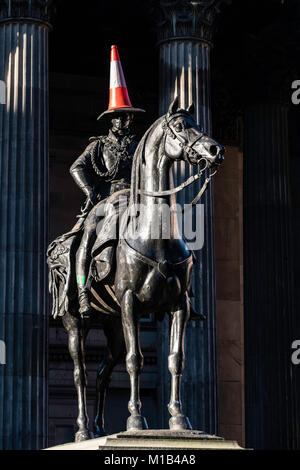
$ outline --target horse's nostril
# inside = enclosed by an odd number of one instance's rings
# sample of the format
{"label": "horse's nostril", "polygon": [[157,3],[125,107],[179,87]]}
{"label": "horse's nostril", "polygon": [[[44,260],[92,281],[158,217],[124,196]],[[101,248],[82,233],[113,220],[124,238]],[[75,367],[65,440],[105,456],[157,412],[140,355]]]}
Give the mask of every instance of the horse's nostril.
{"label": "horse's nostril", "polygon": [[220,152],[217,156],[215,162],[215,163],[220,164],[224,161],[224,152]]}
{"label": "horse's nostril", "polygon": [[216,156],[218,153],[218,147],[215,145],[211,145],[210,147],[210,151],[209,149],[211,155],[214,156]]}

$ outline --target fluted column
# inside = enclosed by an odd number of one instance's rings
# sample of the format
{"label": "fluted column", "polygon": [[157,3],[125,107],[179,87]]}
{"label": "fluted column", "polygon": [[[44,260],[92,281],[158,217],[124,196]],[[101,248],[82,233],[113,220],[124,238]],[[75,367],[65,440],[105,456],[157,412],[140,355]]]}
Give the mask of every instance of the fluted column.
{"label": "fluted column", "polygon": [[288,165],[289,154],[288,143],[288,106],[274,102],[248,106],[245,115],[244,175],[244,285],[245,331],[246,443],[248,447],[281,449],[297,448],[299,436],[296,408],[295,369],[291,361],[291,346],[295,332],[295,315],[293,305],[292,265],[291,246],[290,195]]}
{"label": "fluted column", "polygon": [[0,105],[0,308],[0,339],[6,342],[6,365],[0,367],[0,449],[37,449],[46,446],[47,426],[47,275],[45,260],[48,228],[48,59],[49,1],[0,1],[0,79],[6,83],[6,104]]}
{"label": "fluted column", "polygon": [[[196,107],[195,117],[200,126],[211,135],[210,82],[210,56],[216,18],[221,1],[209,0],[198,2],[183,0],[166,1],[160,0],[156,13],[159,46],[160,78],[159,109],[160,115],[164,114],[175,95],[179,95],[181,107],[186,108],[193,101]],[[186,341],[186,363],[183,378],[183,406],[194,427],[212,433],[217,433],[216,346],[215,303],[215,272],[213,210],[213,186],[209,186],[201,201],[204,206],[204,247],[200,250],[196,250],[197,263],[194,269],[192,284],[194,293],[193,304],[196,310],[206,315],[208,319],[202,324],[190,322],[188,327]],[[168,345],[168,326],[166,321],[160,331],[160,352],[161,364],[159,389],[161,406],[165,406],[169,397],[169,386],[167,365]],[[197,170],[183,162],[176,165],[174,172],[174,181],[177,186]],[[199,184],[195,184],[177,197],[177,201],[182,204],[190,202],[199,191],[202,180]],[[167,426],[167,413],[164,414],[161,425]]]}

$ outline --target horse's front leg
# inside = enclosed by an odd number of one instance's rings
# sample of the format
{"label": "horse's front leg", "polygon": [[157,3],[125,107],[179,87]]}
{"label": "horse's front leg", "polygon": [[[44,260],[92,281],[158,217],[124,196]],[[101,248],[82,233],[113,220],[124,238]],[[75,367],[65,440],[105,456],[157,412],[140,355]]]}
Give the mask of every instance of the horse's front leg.
{"label": "horse's front leg", "polygon": [[181,379],[184,368],[185,357],[184,352],[184,343],[186,328],[189,317],[189,302],[186,294],[181,305],[171,313],[172,317],[172,321],[170,339],[170,354],[168,358],[168,367],[171,374],[171,390],[170,401],[168,405],[168,409],[171,416],[169,423],[170,429],[177,430],[192,429],[188,418],[182,413],[181,390]]}
{"label": "horse's front leg", "polygon": [[86,400],[87,374],[86,370],[84,350],[85,341],[88,331],[88,327],[82,328],[80,320],[67,313],[63,318],[63,323],[68,335],[68,345],[70,354],[74,364],[74,382],[78,398],[78,416],[77,420],[78,430],[75,435],[75,442],[83,441],[91,438],[93,436],[89,433],[88,426],[88,418]]}
{"label": "horse's front leg", "polygon": [[122,321],[125,340],[127,353],[126,358],[126,368],[130,378],[130,383],[131,389],[130,400],[128,404],[128,408],[130,415],[127,421],[127,430],[138,430],[147,429],[147,425],[146,420],[142,417],[140,412],[141,406],[139,391],[139,381],[140,375],[143,365],[143,356],[140,348],[139,325],[139,319],[135,307],[135,300],[132,291],[127,290],[122,300]]}

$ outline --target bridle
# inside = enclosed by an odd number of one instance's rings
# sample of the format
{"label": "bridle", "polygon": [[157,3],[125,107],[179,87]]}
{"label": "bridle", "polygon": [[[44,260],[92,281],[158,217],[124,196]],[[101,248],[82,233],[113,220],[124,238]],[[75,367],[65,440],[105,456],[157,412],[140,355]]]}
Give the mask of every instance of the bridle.
{"label": "bridle", "polygon": [[164,133],[165,141],[167,136],[167,135],[171,137],[175,140],[179,140],[179,145],[183,150],[186,157],[186,159],[188,163],[193,164],[191,160],[191,158],[196,157],[197,157],[197,153],[193,148],[194,145],[200,140],[201,140],[204,134],[202,131],[197,138],[191,143],[193,144],[188,144],[186,140],[175,132],[170,125],[170,122],[180,116],[182,115],[178,113],[174,115],[172,115],[169,119],[167,114],[166,117],[165,115],[162,125],[163,131],[164,129]]}
{"label": "bridle", "polygon": [[[204,133],[199,134],[195,140],[190,144],[184,139],[174,131],[170,125],[170,122],[177,117],[182,115],[178,113],[168,118],[168,115],[165,116],[162,125],[163,130],[165,143],[168,136],[179,141],[179,145],[183,150],[186,157],[186,161],[192,165],[191,157],[197,157],[198,153],[193,149],[194,145],[203,137]],[[198,163],[199,169],[198,173],[188,178],[185,182],[174,188],[169,190],[153,192],[139,190],[139,193],[147,196],[158,197],[162,197],[170,195],[177,193],[185,188],[189,186],[199,179],[204,171],[208,168],[208,160],[203,156]],[[216,168],[206,179],[198,194],[188,206],[183,211],[187,210],[194,206],[198,202],[202,195],[205,191],[213,176],[218,172]],[[204,167],[200,168],[200,163],[204,163]]]}

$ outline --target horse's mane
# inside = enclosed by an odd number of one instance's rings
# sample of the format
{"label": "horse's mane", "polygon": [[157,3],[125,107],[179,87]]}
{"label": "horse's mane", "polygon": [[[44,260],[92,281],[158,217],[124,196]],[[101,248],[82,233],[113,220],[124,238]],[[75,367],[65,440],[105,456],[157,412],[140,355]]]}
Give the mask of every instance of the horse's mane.
{"label": "horse's mane", "polygon": [[140,169],[141,163],[145,162],[145,150],[147,141],[150,134],[161,122],[165,116],[162,116],[155,121],[146,132],[140,141],[135,152],[133,159],[131,178],[130,201],[130,206],[135,205],[135,208],[138,202],[138,198],[140,186]]}

